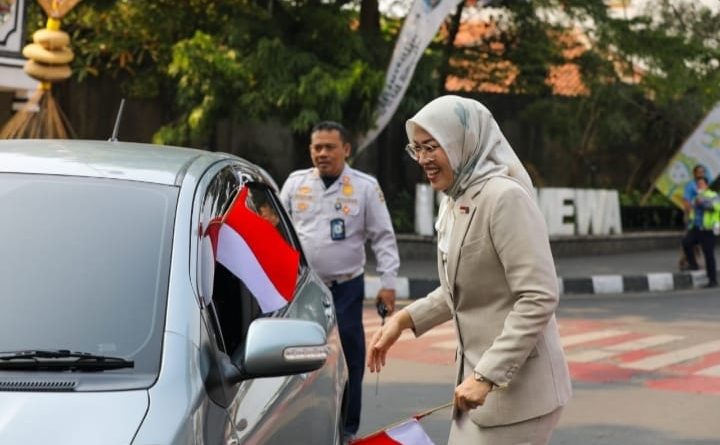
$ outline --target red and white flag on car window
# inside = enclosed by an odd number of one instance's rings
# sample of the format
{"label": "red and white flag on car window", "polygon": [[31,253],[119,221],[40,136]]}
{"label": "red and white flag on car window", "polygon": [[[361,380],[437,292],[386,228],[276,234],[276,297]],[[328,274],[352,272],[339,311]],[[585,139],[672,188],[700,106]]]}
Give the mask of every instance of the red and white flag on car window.
{"label": "red and white flag on car window", "polygon": [[351,442],[352,445],[435,445],[417,420],[413,418],[406,421],[398,425],[391,427],[357,440]]}
{"label": "red and white flag on car window", "polygon": [[240,279],[256,299],[263,313],[277,310],[285,306],[293,299],[299,266],[299,252],[289,244],[273,225],[246,206],[248,188],[243,186],[221,221],[211,223],[206,232],[212,243],[215,260]]}

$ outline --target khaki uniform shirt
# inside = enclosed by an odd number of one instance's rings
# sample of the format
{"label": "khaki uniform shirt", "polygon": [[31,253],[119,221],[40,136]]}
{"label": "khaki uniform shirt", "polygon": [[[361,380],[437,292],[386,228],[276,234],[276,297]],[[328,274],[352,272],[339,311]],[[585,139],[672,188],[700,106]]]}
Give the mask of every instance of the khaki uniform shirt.
{"label": "khaki uniform shirt", "polygon": [[395,289],[395,280],[399,266],[399,258],[396,240],[383,194],[376,179],[346,165],[338,179],[327,189],[316,168],[292,172],[282,187],[280,195],[282,201],[291,216],[308,261],[320,278],[327,282],[335,280],[342,281],[362,273],[365,265],[365,242],[369,240],[377,261],[377,270],[381,277],[382,288]]}

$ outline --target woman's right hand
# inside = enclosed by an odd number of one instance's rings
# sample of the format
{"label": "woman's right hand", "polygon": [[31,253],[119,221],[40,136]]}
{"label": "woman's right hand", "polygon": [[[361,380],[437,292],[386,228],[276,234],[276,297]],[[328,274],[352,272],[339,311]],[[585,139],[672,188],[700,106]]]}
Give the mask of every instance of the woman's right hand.
{"label": "woman's right hand", "polygon": [[379,372],[384,365],[385,367],[387,353],[390,348],[398,339],[405,328],[412,325],[412,321],[407,311],[402,310],[389,318],[385,325],[374,334],[370,342],[367,360],[370,372]]}

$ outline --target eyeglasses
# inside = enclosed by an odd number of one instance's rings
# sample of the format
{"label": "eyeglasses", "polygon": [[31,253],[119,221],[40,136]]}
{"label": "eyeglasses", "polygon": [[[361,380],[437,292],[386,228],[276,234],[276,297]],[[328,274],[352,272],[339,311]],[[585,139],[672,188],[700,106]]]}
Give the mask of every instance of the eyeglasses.
{"label": "eyeglasses", "polygon": [[413,144],[411,143],[406,145],[405,150],[413,160],[418,161],[421,153],[425,156],[433,160],[432,156],[438,148],[439,149],[441,147],[428,144]]}

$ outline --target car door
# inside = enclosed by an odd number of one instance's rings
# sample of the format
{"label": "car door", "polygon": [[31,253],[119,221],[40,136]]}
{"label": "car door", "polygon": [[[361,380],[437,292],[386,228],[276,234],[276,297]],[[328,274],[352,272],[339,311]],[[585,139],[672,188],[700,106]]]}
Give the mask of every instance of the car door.
{"label": "car door", "polygon": [[207,243],[208,239],[206,229],[212,221],[219,220],[230,205],[241,182],[229,166],[222,167],[214,166],[200,182],[194,202],[193,217],[193,227],[197,228],[191,235],[194,239],[194,261],[191,261],[191,273],[200,309],[201,321],[199,345],[199,363],[203,370],[204,386],[207,399],[201,425],[196,424],[194,428],[197,435],[203,438],[202,443],[217,445],[238,443],[234,426],[228,415],[228,408],[233,400],[236,388],[224,381],[220,370],[222,366],[219,359],[226,349],[221,333],[215,302],[211,299],[215,270],[212,246]]}
{"label": "car door", "polygon": [[[212,243],[208,243],[207,228],[220,219],[241,188],[246,187],[249,191],[245,205],[275,227],[286,242],[299,251],[299,243],[290,223],[272,188],[255,176],[246,174],[240,166],[221,169],[211,181],[201,205],[197,245],[201,246],[198,250],[198,293],[201,297],[204,325],[209,337],[213,354],[226,354],[236,363],[241,363],[244,350],[245,336],[251,322],[259,317],[288,317],[316,321],[333,335],[336,330],[330,294],[310,271],[302,257],[294,298],[288,306],[271,313],[263,313],[253,295],[241,281],[221,265],[212,261]],[[334,342],[332,366],[315,372],[290,376],[247,380],[235,385],[216,385],[209,394],[216,403],[226,407],[236,441],[256,443],[331,443],[336,432],[339,407],[338,385],[334,383],[341,373],[337,371],[339,342]]]}
{"label": "car door", "polygon": [[338,428],[345,377],[345,364],[338,336],[331,293],[311,270],[302,254],[301,245],[289,218],[275,192],[269,185],[258,183],[249,183],[259,213],[271,221],[289,244],[301,253],[300,266],[293,302],[275,316],[314,321],[325,328],[330,350],[328,361],[324,367],[317,371],[285,378],[265,379],[253,383],[254,387],[249,388],[252,393],[244,396],[231,416],[239,426],[244,426],[248,416],[252,416],[256,406],[257,394],[267,391],[277,393],[277,400],[266,400],[271,404],[266,406],[268,415],[264,425],[253,435],[241,436],[245,440],[251,439],[274,444],[301,443],[333,443]]}

